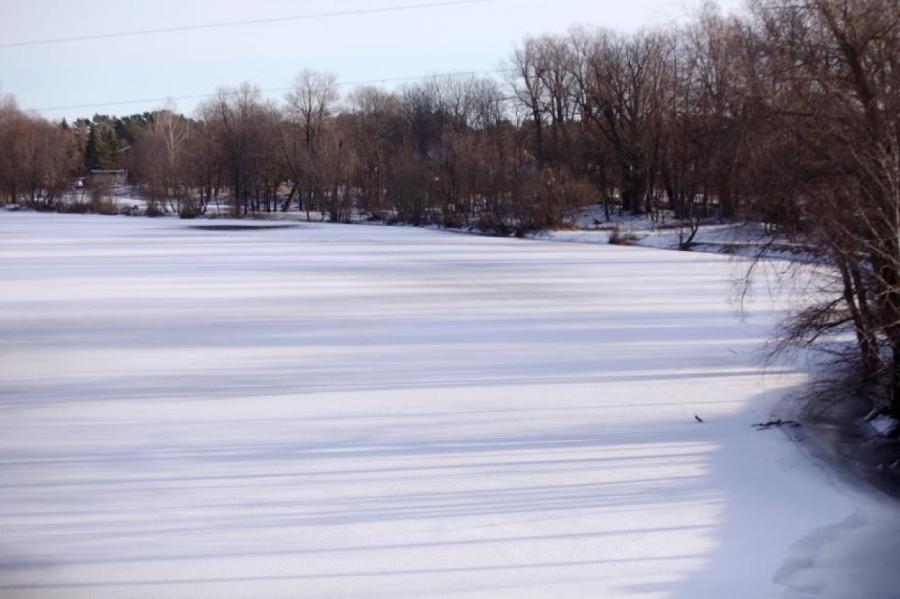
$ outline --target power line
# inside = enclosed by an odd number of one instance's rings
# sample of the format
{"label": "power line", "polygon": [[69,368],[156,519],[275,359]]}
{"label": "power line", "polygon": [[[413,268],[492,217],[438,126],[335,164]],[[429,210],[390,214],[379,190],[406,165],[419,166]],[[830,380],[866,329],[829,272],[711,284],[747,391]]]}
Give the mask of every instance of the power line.
{"label": "power line", "polygon": [[[37,112],[54,112],[68,110],[86,109],[139,104],[163,103],[169,101],[204,99],[216,96],[218,92],[209,93],[139,99],[123,100],[72,105],[46,107],[31,109]],[[342,87],[351,86],[384,84],[433,79],[491,75],[514,71],[510,69],[491,69],[493,70],[447,72],[428,75],[424,75],[337,82],[336,85]],[[260,93],[267,94],[291,91],[294,87],[280,87],[260,89]]]}
{"label": "power line", "polygon": [[104,33],[81,36],[51,38],[4,43],[0,43],[0,49],[5,48],[46,45],[136,36],[141,36],[199,30],[233,27],[248,25],[265,24],[292,21],[297,21],[384,13],[495,2],[497,0],[447,0],[438,2],[410,4],[360,9],[312,13],[289,16],[241,20],[163,28]]}

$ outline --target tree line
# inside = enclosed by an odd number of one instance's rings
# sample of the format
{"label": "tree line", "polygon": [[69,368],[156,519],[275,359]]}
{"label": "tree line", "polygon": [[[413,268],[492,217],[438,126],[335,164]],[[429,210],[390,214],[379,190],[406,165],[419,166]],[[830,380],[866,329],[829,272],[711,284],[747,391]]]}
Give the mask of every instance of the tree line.
{"label": "tree line", "polygon": [[[65,153],[68,173],[43,172],[32,201],[51,206],[61,200],[53,190],[75,171],[128,166],[132,180],[151,202],[151,213],[173,210],[184,216],[202,215],[212,201],[223,201],[233,217],[278,210],[309,210],[341,222],[359,213],[415,224],[434,223],[519,234],[560,224],[574,208],[602,203],[607,219],[615,211],[656,216],[664,210],[685,221],[707,217],[732,218],[756,206],[749,153],[768,126],[753,100],[763,46],[770,35],[762,29],[765,8],[750,18],[723,17],[710,6],[686,27],[645,31],[630,35],[586,27],[524,40],[508,59],[501,77],[434,77],[393,91],[365,85],[342,96],[334,75],[303,71],[281,103],[268,100],[251,84],[221,89],[188,117],[169,109],[122,118],[99,115],[62,126],[66,143],[53,142],[53,152]],[[22,191],[22,154],[14,151],[0,186],[10,200]],[[780,224],[791,221],[790,206],[767,207],[769,219]],[[19,115],[19,119],[39,130],[41,119]],[[47,163],[59,161],[48,150]]]}
{"label": "tree line", "polygon": [[794,316],[784,332],[784,345],[812,343],[834,333],[850,331],[856,339],[852,357],[862,381],[886,390],[874,399],[900,413],[900,5],[896,0],[754,0],[744,15],[724,16],[709,5],[685,25],[625,34],[589,27],[524,39],[507,59],[501,77],[433,77],[393,90],[364,85],[345,94],[332,74],[303,71],[281,103],[268,100],[251,84],[221,89],[188,117],[167,109],[121,119],[99,116],[68,125],[24,114],[8,98],[0,107],[0,196],[49,208],[62,205],[70,177],[93,169],[125,164],[148,201],[148,212],[199,216],[217,203],[235,217],[278,211],[299,211],[340,222],[359,216],[420,225],[431,223],[511,234],[561,226],[576,208],[600,204],[607,219],[617,212],[669,217],[689,226],[681,246],[688,248],[702,219],[737,219],[764,223],[773,238],[799,240],[835,278],[818,302]]}

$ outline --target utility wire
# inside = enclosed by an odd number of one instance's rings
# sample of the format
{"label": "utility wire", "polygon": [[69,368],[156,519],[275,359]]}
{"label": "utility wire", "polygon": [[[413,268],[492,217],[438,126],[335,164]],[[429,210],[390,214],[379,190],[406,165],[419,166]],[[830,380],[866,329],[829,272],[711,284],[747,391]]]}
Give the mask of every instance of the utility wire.
{"label": "utility wire", "polygon": [[[38,112],[52,112],[68,110],[85,109],[140,104],[163,103],[169,101],[204,99],[216,96],[218,92],[209,93],[151,98],[113,101],[39,108],[31,109]],[[480,76],[512,72],[512,69],[492,69],[494,70],[470,71],[458,71],[424,75],[338,82],[335,85],[343,87],[348,86],[373,85],[435,79]],[[272,88],[260,89],[260,93],[265,94],[292,91],[293,87]]]}
{"label": "utility wire", "polygon": [[58,44],[136,36],[143,36],[159,34],[232,27],[293,21],[311,20],[349,16],[366,15],[415,10],[495,2],[497,0],[446,0],[438,2],[409,4],[360,9],[312,13],[289,16],[231,21],[164,28],[160,28],[95,34],[82,36],[51,38],[13,42],[0,43],[0,49],[7,48]]}

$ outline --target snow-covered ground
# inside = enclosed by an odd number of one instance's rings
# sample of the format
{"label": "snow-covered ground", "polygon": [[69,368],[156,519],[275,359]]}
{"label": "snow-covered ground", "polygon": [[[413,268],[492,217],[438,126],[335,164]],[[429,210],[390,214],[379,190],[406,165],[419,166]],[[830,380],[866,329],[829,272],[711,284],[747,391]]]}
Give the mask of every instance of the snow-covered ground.
{"label": "snow-covered ground", "polygon": [[291,228],[222,231],[192,228],[229,223],[25,213],[0,215],[0,597],[389,597],[406,596],[719,598],[890,597],[899,592],[897,567],[898,511],[894,503],[850,482],[810,456],[782,430],[754,430],[788,391],[804,384],[808,375],[796,364],[761,368],[757,353],[779,311],[760,297],[742,320],[728,301],[737,267],[724,256],[637,248],[482,237],[406,228],[304,224]]}
{"label": "snow-covered ground", "polygon": [[[685,239],[690,235],[689,229],[672,226],[657,227],[648,219],[643,218],[632,220],[624,220],[619,224],[606,224],[590,227],[541,231],[528,236],[540,240],[583,243],[608,243],[615,226],[621,234],[630,237],[629,245],[667,249],[678,249],[681,236]],[[749,237],[748,225],[740,224],[714,224],[701,226],[694,239],[693,249],[725,253],[736,253],[740,246],[752,244],[753,237]]]}
{"label": "snow-covered ground", "polygon": [[[612,213],[610,222],[606,221],[602,206],[594,205],[575,212],[567,219],[569,228],[542,231],[529,234],[530,238],[544,240],[583,243],[608,243],[614,230],[622,237],[626,238],[625,244],[663,249],[679,249],[681,242],[689,239],[691,232],[688,225],[674,220],[671,213],[664,213],[658,222],[645,215],[634,216]],[[702,224],[691,242],[691,250],[754,257],[758,254],[760,244],[771,242],[771,238],[758,223],[728,222],[719,223],[712,218]],[[780,240],[779,244],[769,247],[768,255],[779,254],[786,258],[792,258],[795,254],[803,251],[802,247],[787,240]]]}
{"label": "snow-covered ground", "polygon": [[758,258],[763,250],[766,258],[795,261],[813,261],[818,259],[800,239],[791,239],[781,234],[774,233],[758,222],[722,221],[712,218],[703,220],[692,238],[689,223],[675,220],[671,211],[663,211],[655,220],[648,215],[634,215],[611,213],[610,221],[606,221],[602,205],[592,205],[570,214],[566,219],[566,227],[559,229],[551,229],[528,233],[528,238],[548,241],[609,244],[614,232],[619,238],[619,244],[662,249],[682,249],[682,243],[689,242],[690,251],[726,254],[752,259]]}

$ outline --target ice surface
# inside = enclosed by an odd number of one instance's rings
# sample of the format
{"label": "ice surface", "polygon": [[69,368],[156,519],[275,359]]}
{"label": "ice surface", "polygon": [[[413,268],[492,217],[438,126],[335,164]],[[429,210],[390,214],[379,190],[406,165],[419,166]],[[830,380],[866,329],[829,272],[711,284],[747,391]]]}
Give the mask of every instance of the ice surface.
{"label": "ice surface", "polygon": [[870,426],[875,429],[878,434],[885,436],[896,430],[898,423],[894,418],[886,415],[882,415],[869,421]]}
{"label": "ice surface", "polygon": [[804,454],[785,432],[752,429],[788,391],[808,380],[802,369],[792,365],[761,367],[757,353],[779,312],[763,297],[741,319],[728,299],[737,267],[722,256],[625,247],[501,239],[408,228],[306,224],[296,228],[250,231],[199,231],[178,220],[22,213],[0,213],[0,597],[208,597],[407,596],[720,598],[831,597],[885,576],[884,559],[856,560],[857,548],[898,521],[894,506],[839,479]]}

